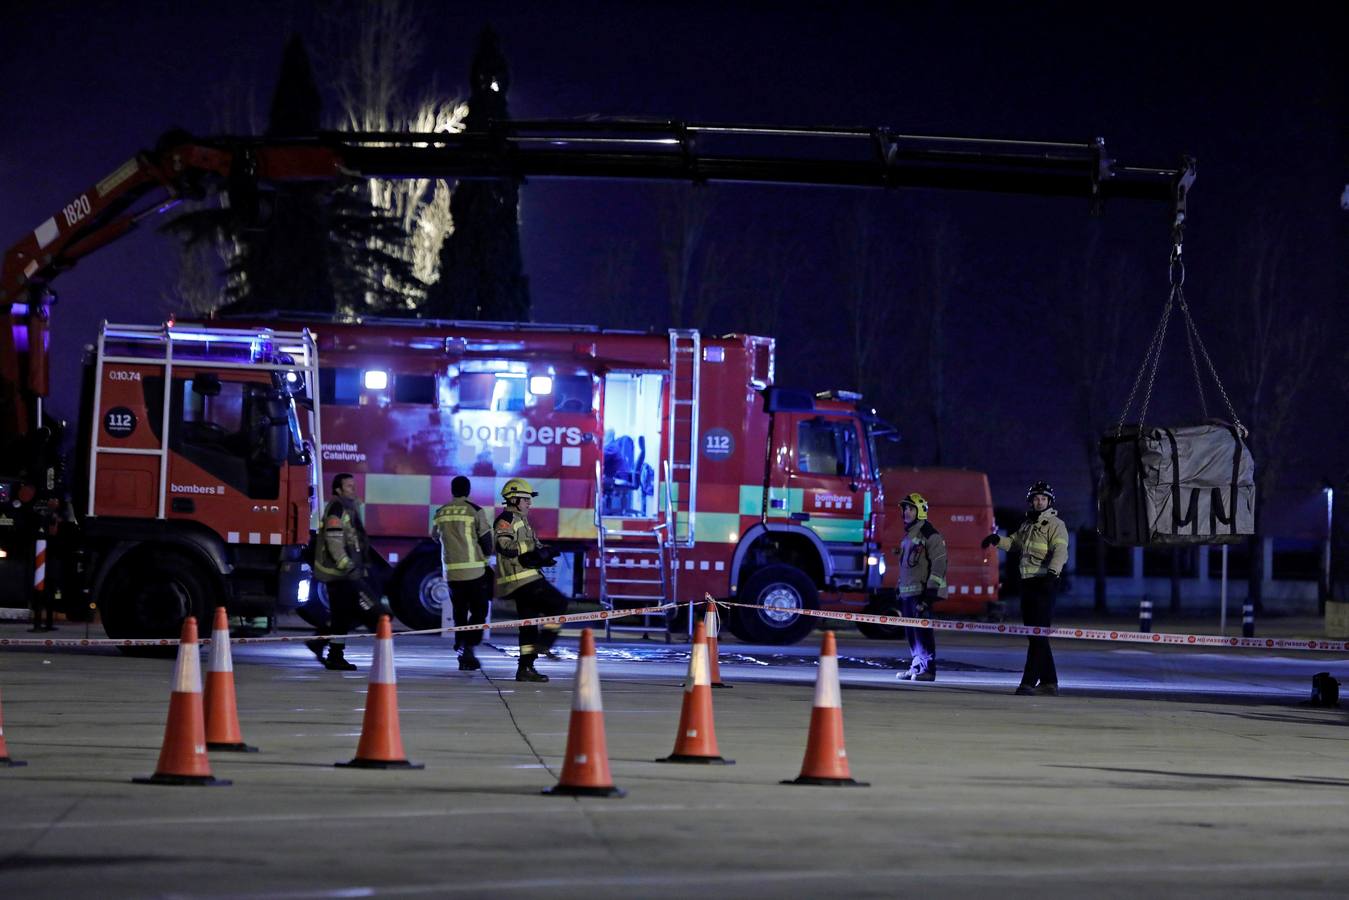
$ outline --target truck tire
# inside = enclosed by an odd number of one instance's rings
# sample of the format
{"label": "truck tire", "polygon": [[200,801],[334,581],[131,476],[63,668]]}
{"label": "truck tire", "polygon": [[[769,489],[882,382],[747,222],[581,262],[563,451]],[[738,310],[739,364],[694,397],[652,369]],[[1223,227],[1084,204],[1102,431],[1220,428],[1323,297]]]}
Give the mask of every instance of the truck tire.
{"label": "truck tire", "polygon": [[[877,640],[904,640],[907,630],[902,626],[894,626],[859,622],[857,628],[867,638]],[[865,613],[874,615],[897,616],[903,615],[897,598],[893,593],[874,595],[871,601],[865,609]]]}
{"label": "truck tire", "polygon": [[733,634],[750,643],[784,645],[796,643],[805,637],[814,629],[815,623],[812,617],[799,614],[798,610],[818,608],[818,593],[813,581],[802,572],[791,566],[778,564],[764,567],[752,573],[746,580],[737,597],[738,602],[772,607],[772,610],[735,608]]}
{"label": "truck tire", "polygon": [[413,555],[396,578],[391,579],[389,595],[390,604],[396,616],[412,630],[440,628],[442,620],[442,609],[449,604],[449,587],[443,576],[439,554],[435,552],[418,552]]}
{"label": "truck tire", "polygon": [[223,600],[218,577],[199,562],[179,551],[157,549],[130,553],[118,561],[104,579],[96,599],[106,633],[113,639],[175,639],[180,636],[183,621],[189,614],[198,617],[198,634],[205,637],[211,626],[208,616]]}

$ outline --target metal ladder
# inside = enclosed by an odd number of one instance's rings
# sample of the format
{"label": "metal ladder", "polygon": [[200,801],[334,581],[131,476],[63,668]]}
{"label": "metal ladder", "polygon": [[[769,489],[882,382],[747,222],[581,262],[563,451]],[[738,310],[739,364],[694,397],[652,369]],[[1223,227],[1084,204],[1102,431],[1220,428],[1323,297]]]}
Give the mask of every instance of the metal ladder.
{"label": "metal ladder", "polygon": [[[606,610],[619,610],[661,605],[673,594],[667,557],[668,548],[665,536],[669,527],[668,504],[666,520],[646,528],[611,529],[605,526],[602,511],[601,471],[597,463],[596,470],[597,485],[595,514],[601,606]],[[667,644],[671,639],[665,615],[661,613],[640,615],[618,620],[605,619],[605,640],[611,640],[614,632],[642,632],[644,637],[657,630],[664,634]]]}
{"label": "metal ladder", "polygon": [[[695,542],[699,452],[700,446],[699,419],[702,347],[700,333],[694,329],[670,329],[669,334],[669,391],[670,405],[667,438],[667,462],[665,488],[668,545],[672,556],[681,548],[692,548]],[[688,638],[692,640],[694,616],[689,615]],[[672,581],[672,596],[679,597],[673,587],[677,581],[677,563]],[[680,523],[681,508],[685,516]]]}

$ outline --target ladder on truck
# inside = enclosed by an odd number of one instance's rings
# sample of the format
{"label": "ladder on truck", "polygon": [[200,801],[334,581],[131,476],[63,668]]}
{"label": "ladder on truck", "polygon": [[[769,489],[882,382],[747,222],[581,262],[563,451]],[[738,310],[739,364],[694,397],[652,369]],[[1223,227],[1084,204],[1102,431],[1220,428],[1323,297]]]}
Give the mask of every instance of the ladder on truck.
{"label": "ladder on truck", "polygon": [[[694,546],[699,421],[701,337],[696,329],[671,329],[669,335],[667,443],[662,496],[665,521],[642,528],[606,529],[599,498],[602,493],[601,473],[597,465],[596,517],[601,605],[608,610],[658,605],[678,597],[678,550]],[[644,615],[633,620],[606,620],[606,640],[616,631],[638,631],[646,633],[659,627],[670,641],[668,618],[661,616]]]}
{"label": "ladder on truck", "polygon": [[[602,475],[598,462],[596,468],[597,495],[596,516],[600,601],[603,608],[610,611],[660,606],[673,594],[670,572],[674,567],[667,564],[668,543],[665,537],[669,526],[668,521],[645,527],[608,528],[602,513]],[[671,637],[664,612],[605,620],[605,640],[611,640],[614,632],[640,632],[647,638],[652,630],[662,632],[668,644]]]}

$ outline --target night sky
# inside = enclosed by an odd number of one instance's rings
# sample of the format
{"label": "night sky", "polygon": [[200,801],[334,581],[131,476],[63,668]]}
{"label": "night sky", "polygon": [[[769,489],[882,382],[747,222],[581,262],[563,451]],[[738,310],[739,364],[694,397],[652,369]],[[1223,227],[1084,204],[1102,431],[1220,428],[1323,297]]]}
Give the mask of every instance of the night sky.
{"label": "night sky", "polygon": [[[1346,218],[1338,204],[1346,179],[1345,16],[1331,3],[1265,5],[1261,11],[1178,12],[1170,5],[874,3],[517,3],[425,5],[425,49],[418,86],[465,98],[469,57],[482,26],[495,26],[512,69],[511,112],[518,119],[621,115],[706,122],[886,126],[908,133],[1076,141],[1104,136],[1112,156],[1129,165],[1176,165],[1184,152],[1200,160],[1187,234],[1188,296],[1221,375],[1235,377],[1249,336],[1232,312],[1233,298],[1249,288],[1255,246],[1272,240],[1285,250],[1277,290],[1289,310],[1278,321],[1309,315],[1331,336],[1344,333]],[[869,398],[901,421],[897,462],[928,463],[934,448],[922,421],[904,420],[926,336],[912,332],[918,275],[938,243],[955,265],[942,345],[950,419],[943,460],[989,471],[998,503],[1017,504],[1029,479],[1055,481],[1069,523],[1086,521],[1087,462],[1072,405],[1062,320],[1089,245],[1131,299],[1125,368],[1135,369],[1165,299],[1169,212],[1163,205],[1120,201],[1092,219],[1084,201],[989,195],[712,185],[703,253],[716,255],[712,331],[743,330],[762,320],[764,273],[778,271],[786,282],[779,321],[779,380],[812,388],[849,387],[854,376],[836,296],[850,278],[840,229],[861,216],[894,288],[886,351]],[[9,87],[0,130],[0,241],[9,245],[172,126],[205,134],[249,108],[263,122],[284,43],[295,30],[304,35],[323,83],[322,16],[314,2],[156,2],[19,2],[0,33],[0,82]],[[646,184],[540,180],[522,188],[522,241],[537,320],[664,325],[665,279],[660,257],[660,196],[676,189]],[[56,281],[54,408],[72,414],[80,344],[91,339],[98,319],[151,322],[169,312],[178,258],[173,240],[155,233],[153,225],[86,260]],[[1301,403],[1282,484],[1291,508],[1346,468],[1343,340],[1325,344]],[[1197,417],[1177,330],[1154,407],[1173,422]],[[600,274],[612,259],[626,260],[622,308],[593,299],[616,284]]]}

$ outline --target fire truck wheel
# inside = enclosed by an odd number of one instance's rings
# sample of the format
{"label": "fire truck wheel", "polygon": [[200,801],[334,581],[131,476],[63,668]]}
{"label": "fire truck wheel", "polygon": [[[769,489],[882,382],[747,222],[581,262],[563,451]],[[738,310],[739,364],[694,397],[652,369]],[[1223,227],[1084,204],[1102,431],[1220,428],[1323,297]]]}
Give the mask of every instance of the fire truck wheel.
{"label": "fire truck wheel", "polygon": [[396,595],[390,595],[390,601],[395,613],[402,622],[413,630],[441,627],[442,608],[449,603],[449,588],[443,576],[438,552],[423,552],[409,560],[397,582]]}
{"label": "fire truck wheel", "polygon": [[751,643],[782,645],[797,643],[813,630],[815,624],[812,617],[800,615],[798,610],[818,608],[818,592],[812,580],[799,570],[791,566],[778,564],[767,566],[752,573],[738,594],[738,601],[770,609],[735,608],[737,623],[732,633]]}
{"label": "fire truck wheel", "polygon": [[[900,640],[905,638],[905,630],[903,626],[894,626],[859,622],[857,627],[865,637],[877,640]],[[892,595],[885,596],[875,596],[864,611],[868,614],[891,616],[898,616],[902,615],[897,598]]]}
{"label": "fire truck wheel", "polygon": [[180,634],[183,620],[189,615],[196,615],[200,627],[209,628],[209,620],[205,618],[218,602],[219,593],[216,584],[201,566],[181,553],[169,550],[152,553],[132,553],[118,562],[106,578],[102,589],[99,605],[105,630],[110,638],[176,638]]}

